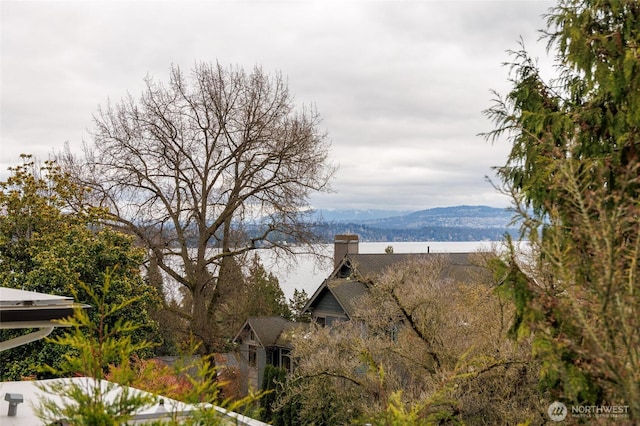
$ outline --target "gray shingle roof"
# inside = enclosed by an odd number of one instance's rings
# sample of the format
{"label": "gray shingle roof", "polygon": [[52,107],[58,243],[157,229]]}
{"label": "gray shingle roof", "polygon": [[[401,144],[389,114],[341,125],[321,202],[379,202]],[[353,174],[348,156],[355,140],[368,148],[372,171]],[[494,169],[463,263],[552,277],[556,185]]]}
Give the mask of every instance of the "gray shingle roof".
{"label": "gray shingle roof", "polygon": [[344,310],[348,317],[352,317],[357,307],[358,299],[367,293],[367,286],[362,282],[354,280],[346,280],[338,279],[327,282],[327,286]]}
{"label": "gray shingle roof", "polygon": [[451,267],[472,267],[469,257],[470,253],[430,253],[388,254],[384,253],[382,254],[348,254],[345,259],[350,262],[353,268],[358,272],[359,276],[369,278],[378,275],[383,274],[387,268],[415,259],[426,259],[438,256],[445,256]]}
{"label": "gray shingle roof", "polygon": [[298,325],[298,323],[292,322],[281,317],[272,317],[249,317],[246,322],[253,330],[261,344],[265,347],[272,346],[288,346],[288,341],[283,335],[284,332],[289,330]]}
{"label": "gray shingle roof", "polygon": [[[328,279],[324,281],[305,306],[305,310],[313,307],[316,301],[321,295],[325,288],[332,293],[347,315],[351,317],[357,306],[358,300],[362,295],[366,294],[369,283],[375,283],[378,277],[384,273],[387,269],[411,260],[444,257],[446,261],[446,266],[442,272],[443,278],[450,278],[456,281],[463,281],[472,277],[480,267],[476,266],[471,262],[470,253],[427,253],[405,254],[347,254],[341,263]],[[340,278],[341,265],[349,265],[354,274],[347,278]]]}

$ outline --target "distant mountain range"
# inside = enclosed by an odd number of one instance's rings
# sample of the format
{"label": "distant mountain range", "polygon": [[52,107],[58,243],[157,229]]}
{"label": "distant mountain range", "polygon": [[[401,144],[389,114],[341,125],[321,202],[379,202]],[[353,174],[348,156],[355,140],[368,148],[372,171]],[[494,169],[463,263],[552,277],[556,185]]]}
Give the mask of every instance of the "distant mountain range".
{"label": "distant mountain range", "polygon": [[513,213],[506,209],[483,206],[457,206],[453,207],[442,207],[412,212],[383,210],[318,210],[315,219],[321,224],[318,231],[330,242],[335,234],[350,233],[359,234],[361,241],[468,241],[501,240],[506,233],[516,234],[518,225],[511,225]]}
{"label": "distant mountain range", "polygon": [[382,219],[387,219],[412,213],[410,210],[405,211],[372,209],[368,210],[350,209],[323,209],[316,212],[316,219],[329,222],[353,222],[368,221]]}

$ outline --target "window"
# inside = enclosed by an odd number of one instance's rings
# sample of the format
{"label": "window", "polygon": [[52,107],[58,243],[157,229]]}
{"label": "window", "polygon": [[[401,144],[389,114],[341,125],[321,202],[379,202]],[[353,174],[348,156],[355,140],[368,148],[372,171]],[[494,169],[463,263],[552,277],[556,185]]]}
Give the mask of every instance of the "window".
{"label": "window", "polygon": [[292,368],[292,364],[290,355],[290,351],[282,348],[281,353],[281,367],[285,369],[289,372],[291,372]]}
{"label": "window", "polygon": [[341,316],[332,316],[329,315],[325,316],[319,316],[314,318],[317,325],[323,327],[331,327],[339,325],[339,323],[346,322],[348,318]]}
{"label": "window", "polygon": [[249,367],[257,367],[257,347],[253,345],[249,345],[248,348],[248,363]]}
{"label": "window", "polygon": [[278,362],[275,352],[273,349],[267,349],[266,352],[266,364],[271,365],[278,366],[277,362]]}

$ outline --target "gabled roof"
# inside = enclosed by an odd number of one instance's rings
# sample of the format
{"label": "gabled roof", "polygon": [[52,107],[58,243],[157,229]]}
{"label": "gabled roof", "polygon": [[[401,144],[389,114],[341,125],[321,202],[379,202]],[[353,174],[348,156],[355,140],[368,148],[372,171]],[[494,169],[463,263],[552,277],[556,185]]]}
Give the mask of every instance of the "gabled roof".
{"label": "gabled roof", "polygon": [[470,260],[470,253],[418,253],[396,254],[392,253],[374,254],[346,254],[331,274],[318,288],[311,297],[302,311],[307,311],[315,306],[325,292],[330,292],[342,308],[347,316],[351,317],[357,307],[358,299],[367,292],[369,285],[377,280],[388,268],[413,260],[440,257],[446,257],[447,265],[442,273],[443,277],[448,277],[458,281],[462,281],[470,277],[477,268]]}
{"label": "gabled roof", "polygon": [[366,284],[355,280],[341,280],[337,281],[332,281],[328,283],[328,287],[334,296],[338,301],[344,310],[347,316],[351,317],[355,312],[358,300],[363,296],[367,294],[368,290]]}
{"label": "gabled roof", "polygon": [[264,347],[276,346],[285,347],[290,347],[289,342],[284,335],[284,332],[296,327],[299,324],[280,317],[274,316],[272,317],[252,317],[248,318],[238,334],[234,337],[233,341],[236,342],[243,337],[244,333],[249,328],[253,331],[260,344]]}
{"label": "gabled roof", "polygon": [[359,277],[373,278],[384,273],[389,267],[413,260],[422,258],[426,259],[438,256],[446,256],[448,264],[453,267],[458,266],[469,267],[473,266],[469,259],[470,253],[422,253],[388,254],[385,253],[381,254],[347,254],[343,260],[342,265],[347,261]]}
{"label": "gabled roof", "polygon": [[332,295],[349,318],[354,314],[357,307],[357,303],[358,299],[367,293],[367,285],[360,281],[355,280],[339,279],[326,279],[309,300],[303,309],[305,311],[312,307],[320,300],[322,295],[326,292]]}

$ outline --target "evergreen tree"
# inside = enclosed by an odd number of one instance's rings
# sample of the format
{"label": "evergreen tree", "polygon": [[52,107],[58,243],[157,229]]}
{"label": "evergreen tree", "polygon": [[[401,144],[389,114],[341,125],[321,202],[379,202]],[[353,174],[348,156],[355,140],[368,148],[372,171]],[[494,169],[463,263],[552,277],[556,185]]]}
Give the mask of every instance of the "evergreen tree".
{"label": "evergreen tree", "polygon": [[[36,407],[36,414],[48,424],[62,421],[81,426],[107,426],[127,423],[138,409],[152,406],[156,398],[149,394],[144,395],[131,390],[128,386],[134,375],[130,364],[131,358],[135,353],[151,348],[153,344],[144,340],[133,343],[132,334],[142,326],[120,315],[126,308],[136,302],[138,298],[131,298],[116,304],[107,303],[105,295],[111,294],[111,285],[116,284],[107,270],[104,280],[104,285],[99,288],[92,288],[86,285],[79,285],[89,296],[96,311],[93,319],[84,309],[77,309],[74,316],[60,322],[70,328],[53,339],[49,339],[49,343],[73,348],[55,367],[51,365],[44,366],[55,376],[62,377],[73,375],[83,378],[81,382],[53,381],[39,387],[45,394]],[[102,380],[113,366],[119,366],[117,375],[111,378],[116,382]],[[117,397],[107,397],[108,393],[118,392]],[[61,404],[59,396],[66,397]],[[125,385],[121,389],[118,384]],[[55,399],[47,395],[55,395]]]}
{"label": "evergreen tree", "polygon": [[292,320],[299,322],[309,322],[311,318],[310,313],[302,313],[303,309],[306,305],[309,300],[309,297],[306,291],[303,288],[302,290],[294,289],[293,297],[289,300],[289,304],[292,315]]}
{"label": "evergreen tree", "polygon": [[[229,348],[229,343],[238,331],[248,316],[247,305],[248,291],[246,278],[240,265],[235,257],[227,257],[222,260],[216,285],[208,288],[213,294],[209,307],[210,311],[207,316],[214,319],[212,336],[214,336],[215,343],[209,342],[209,346],[220,352],[226,352]],[[196,337],[203,339],[204,335]]]}
{"label": "evergreen tree", "polygon": [[[214,321],[211,325],[217,340],[212,346],[218,351],[225,351],[229,349],[228,344],[248,317],[273,316],[280,316],[287,319],[291,319],[291,312],[277,278],[273,273],[267,272],[261,263],[259,257],[256,253],[252,258],[247,271],[243,269],[242,265],[233,257],[224,258],[218,277],[218,282],[215,288],[210,307],[216,311],[210,314]],[[189,300],[185,299],[188,305]]]}
{"label": "evergreen tree", "polygon": [[534,351],[543,362],[542,383],[560,399],[577,404],[628,404],[630,415],[637,421],[640,417],[640,294],[637,288],[640,254],[639,154],[640,148],[640,3],[633,1],[597,2],[563,0],[549,12],[547,34],[550,51],[555,51],[558,77],[548,82],[543,79],[536,64],[523,49],[514,53],[512,90],[485,113],[496,123],[496,129],[486,136],[496,138],[506,134],[513,145],[506,164],[496,170],[507,192],[512,195],[515,209],[523,219],[523,232],[531,242],[536,263],[534,268],[526,268],[515,253],[498,265],[496,269],[503,283],[500,290],[515,301],[517,309],[512,328],[513,336],[534,336]]}
{"label": "evergreen tree", "polygon": [[[10,169],[11,173],[6,182],[0,182],[0,210],[4,211],[0,218],[0,286],[61,295],[77,294],[76,302],[91,303],[91,297],[79,283],[84,283],[99,293],[106,269],[113,269],[114,285],[105,297],[109,303],[120,304],[134,298],[134,303],[127,303],[121,314],[140,325],[134,336],[138,340],[156,340],[156,325],[148,313],[158,305],[156,291],[142,280],[140,269],[144,256],[143,252],[134,246],[130,237],[98,225],[101,211],[92,209],[77,211],[69,208],[69,198],[83,196],[83,189],[77,186],[53,163],[47,163],[39,169],[28,155],[23,164]],[[22,376],[40,376],[39,366],[46,364],[57,366],[68,349],[41,340],[1,353],[0,376],[3,380],[19,380]],[[0,337],[4,340],[22,333],[14,330],[0,330]],[[145,349],[141,355],[149,355],[152,351]],[[59,334],[61,330],[54,330],[53,335]],[[89,312],[94,321],[95,312]]]}
{"label": "evergreen tree", "polygon": [[253,258],[249,269],[249,273],[247,278],[248,286],[248,316],[280,316],[284,318],[290,319],[292,315],[284,294],[279,284],[279,281],[273,273],[266,271],[257,254]]}
{"label": "evergreen tree", "polygon": [[260,401],[261,409],[261,417],[263,421],[273,423],[277,416],[274,410],[274,405],[285,384],[287,372],[285,368],[276,367],[272,365],[267,365],[264,370],[263,375],[262,387],[261,389],[264,394]]}
{"label": "evergreen tree", "polygon": [[[216,377],[217,372],[209,357],[197,358],[196,362],[178,363],[172,368],[157,362],[146,362],[135,355],[141,351],[153,347],[153,343],[135,338],[136,331],[142,326],[122,315],[128,307],[135,304],[139,298],[135,297],[116,303],[109,303],[106,296],[111,293],[111,286],[118,287],[111,270],[105,272],[103,285],[93,288],[80,283],[79,287],[87,293],[96,312],[92,315],[82,309],[77,309],[73,317],[62,320],[61,324],[68,326],[61,335],[49,340],[51,344],[72,348],[57,366],[46,365],[53,375],[63,377],[82,376],[75,380],[50,381],[39,386],[44,394],[35,406],[36,414],[48,424],[71,424],[81,426],[111,426],[127,424],[138,411],[150,408],[168,394],[197,408],[184,418],[177,412],[169,412],[166,418],[144,423],[155,425],[214,425],[229,424],[230,420],[220,415],[219,408],[207,404],[220,405],[231,411],[245,411],[247,416],[255,415],[253,407],[262,394],[253,395],[234,401],[222,400],[221,387]],[[185,359],[194,359],[195,347],[191,347]],[[141,393],[136,389],[142,389],[148,393]]]}

